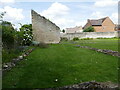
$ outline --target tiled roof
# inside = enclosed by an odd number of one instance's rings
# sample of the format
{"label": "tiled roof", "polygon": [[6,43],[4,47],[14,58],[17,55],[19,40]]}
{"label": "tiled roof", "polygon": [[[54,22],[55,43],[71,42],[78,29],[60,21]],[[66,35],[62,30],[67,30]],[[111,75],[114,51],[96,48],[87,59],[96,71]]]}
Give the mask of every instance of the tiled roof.
{"label": "tiled roof", "polygon": [[92,26],[97,26],[98,24],[98,26],[102,25],[103,21],[108,17],[104,17],[106,18],[102,18],[97,20],[89,20]]}

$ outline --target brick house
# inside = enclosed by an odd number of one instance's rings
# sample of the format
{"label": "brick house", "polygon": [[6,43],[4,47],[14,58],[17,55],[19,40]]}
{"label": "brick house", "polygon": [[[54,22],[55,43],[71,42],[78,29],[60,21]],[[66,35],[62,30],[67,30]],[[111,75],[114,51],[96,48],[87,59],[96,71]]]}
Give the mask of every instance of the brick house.
{"label": "brick house", "polygon": [[94,20],[89,20],[89,18],[86,24],[83,28],[84,29],[90,26],[93,26],[96,33],[97,32],[111,32],[115,31],[115,25],[109,17],[107,17],[103,18]]}

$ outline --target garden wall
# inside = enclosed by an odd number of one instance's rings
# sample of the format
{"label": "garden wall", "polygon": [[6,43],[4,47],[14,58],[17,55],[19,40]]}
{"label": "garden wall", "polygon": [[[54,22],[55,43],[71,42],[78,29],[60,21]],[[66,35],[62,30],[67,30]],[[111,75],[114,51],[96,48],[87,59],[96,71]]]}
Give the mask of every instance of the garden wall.
{"label": "garden wall", "polygon": [[[120,35],[120,32],[117,31],[114,31],[114,32],[80,32],[80,33],[61,33],[61,37],[66,37],[68,40],[72,40],[74,37],[78,37],[79,39],[82,39],[82,38],[113,38],[113,37],[118,37],[118,33],[119,33],[119,35]],[[119,37],[120,37],[120,36]]]}

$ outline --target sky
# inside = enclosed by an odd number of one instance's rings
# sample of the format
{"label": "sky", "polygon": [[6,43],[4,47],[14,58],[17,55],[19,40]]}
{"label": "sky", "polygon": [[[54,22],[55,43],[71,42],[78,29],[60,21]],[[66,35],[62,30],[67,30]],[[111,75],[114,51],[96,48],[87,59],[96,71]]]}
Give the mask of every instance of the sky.
{"label": "sky", "polygon": [[85,0],[60,0],[43,0],[23,0],[0,0],[0,13],[6,11],[6,13],[3,19],[7,21],[9,21],[13,23],[15,28],[19,28],[20,26],[19,22],[20,23],[23,25],[24,24],[31,24],[31,9],[35,10],[36,12],[50,20],[62,29],[78,26],[83,26],[87,23],[87,19],[98,19],[103,18],[108,16],[116,25],[118,22],[118,0],[93,0],[89,1]]}

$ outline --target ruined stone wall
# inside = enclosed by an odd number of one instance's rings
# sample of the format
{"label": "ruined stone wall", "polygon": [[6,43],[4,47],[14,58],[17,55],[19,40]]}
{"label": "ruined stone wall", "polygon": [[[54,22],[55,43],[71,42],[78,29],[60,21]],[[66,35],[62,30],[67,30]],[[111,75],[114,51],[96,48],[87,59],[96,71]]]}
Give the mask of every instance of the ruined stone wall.
{"label": "ruined stone wall", "polygon": [[32,22],[33,36],[33,40],[38,42],[51,43],[59,43],[60,41],[60,28],[50,21],[48,20],[44,17],[38,14],[34,11],[33,10],[31,11],[32,17]]}
{"label": "ruined stone wall", "polygon": [[[119,34],[118,31],[113,31],[115,32],[86,32],[76,33],[62,34],[61,33],[61,37],[65,37],[69,40],[71,40],[75,37],[78,37],[79,39],[86,38],[109,38],[118,37],[118,34],[120,35],[120,31]],[[119,37],[120,37],[120,36],[119,36]]]}

